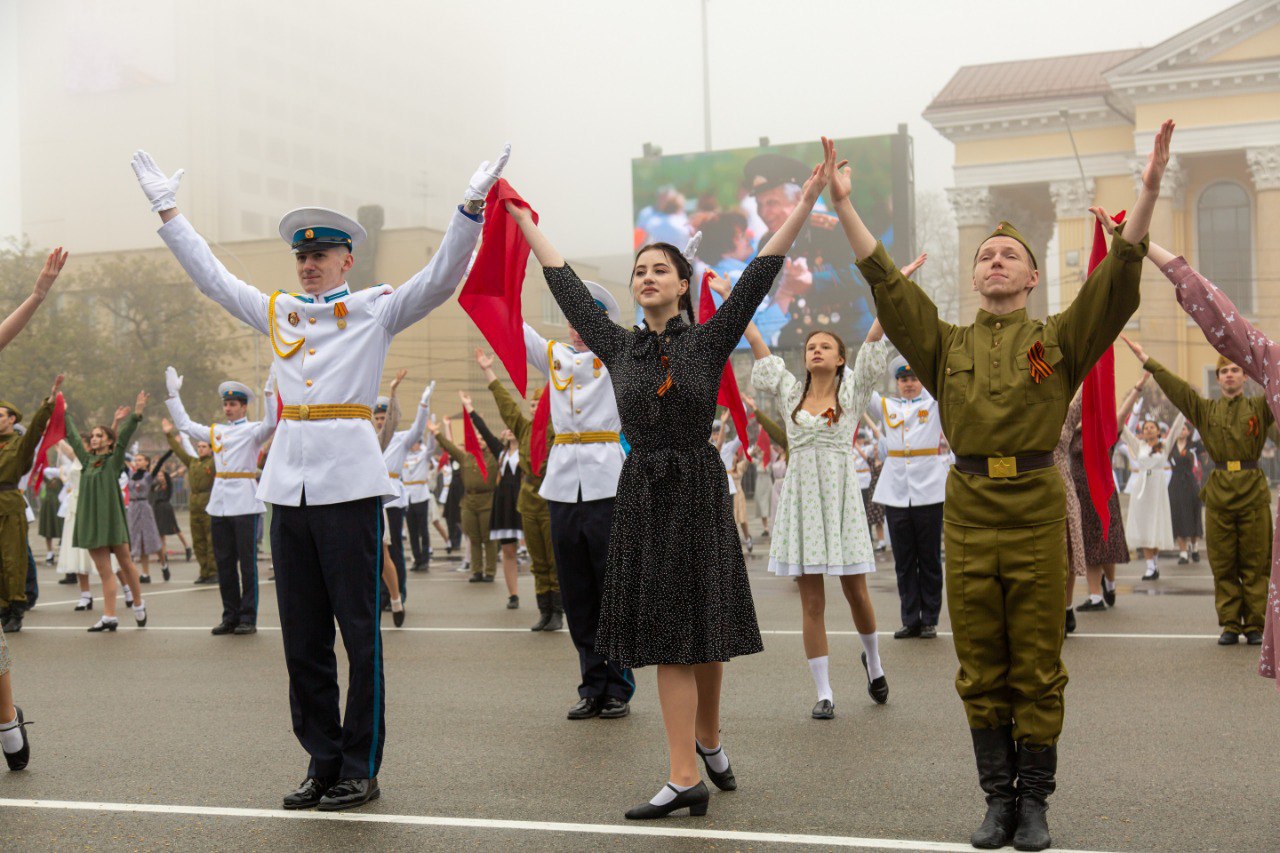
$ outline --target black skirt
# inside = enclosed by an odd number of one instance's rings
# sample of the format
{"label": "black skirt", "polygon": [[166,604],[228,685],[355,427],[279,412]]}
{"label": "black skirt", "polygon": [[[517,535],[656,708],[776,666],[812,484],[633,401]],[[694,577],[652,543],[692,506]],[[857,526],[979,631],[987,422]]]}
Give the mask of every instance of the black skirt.
{"label": "black skirt", "polygon": [[521,483],[521,473],[518,468],[514,472],[504,466],[493,496],[490,524],[490,538],[494,540],[516,539],[521,535],[522,527],[521,516],[517,508]]}
{"label": "black skirt", "polygon": [[159,535],[164,536],[177,535],[181,533],[172,504],[167,500],[158,500],[153,502],[153,510]]}

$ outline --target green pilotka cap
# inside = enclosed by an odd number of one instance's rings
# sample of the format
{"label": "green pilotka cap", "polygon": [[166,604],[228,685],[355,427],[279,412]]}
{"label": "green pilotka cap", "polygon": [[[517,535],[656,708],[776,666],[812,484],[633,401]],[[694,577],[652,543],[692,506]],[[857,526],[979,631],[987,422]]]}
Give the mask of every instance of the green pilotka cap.
{"label": "green pilotka cap", "polygon": [[1038,264],[1035,255],[1028,242],[1012,224],[1006,221],[1001,221],[993,233],[980,244],[974,258],[975,263],[982,246],[992,238],[1003,237],[1011,238],[1024,246],[1028,253],[1032,268],[1038,270]]}
{"label": "green pilotka cap", "polygon": [[23,415],[21,411],[6,400],[0,399],[0,406],[8,410],[15,418],[15,423],[20,423],[23,419]]}

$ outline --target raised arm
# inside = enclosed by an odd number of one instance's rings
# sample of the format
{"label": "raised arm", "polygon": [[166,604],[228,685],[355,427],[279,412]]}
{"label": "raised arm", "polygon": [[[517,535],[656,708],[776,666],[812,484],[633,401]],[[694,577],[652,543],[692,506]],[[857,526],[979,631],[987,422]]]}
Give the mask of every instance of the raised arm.
{"label": "raised arm", "polygon": [[851,375],[846,375],[840,389],[841,403],[846,409],[859,414],[864,414],[873,390],[882,381],[887,365],[887,344],[883,338],[883,331],[877,319],[873,325],[865,341],[858,351]]}
{"label": "raised arm", "polygon": [[[747,324],[744,334],[751,348],[753,356],[757,361],[768,358],[771,352],[762,334],[755,323],[752,321]],[[707,279],[707,284],[723,301],[729,297],[732,291],[732,284],[728,278],[710,270]]]}
{"label": "raised arm", "polygon": [[475,357],[484,374],[490,390],[498,407],[500,415],[504,423],[518,438],[522,439],[526,430],[531,427],[531,421],[524,416],[518,403],[506,390],[492,368],[494,357],[480,348],[475,348]]}
{"label": "raised arm", "polygon": [[183,377],[178,375],[171,365],[166,370],[165,376],[167,394],[166,405],[174,424],[179,431],[187,435],[194,441],[209,441],[210,426],[193,422],[185,409],[179,393],[182,386]]}
{"label": "raised arm", "polygon": [[1161,364],[1147,355],[1141,346],[1124,335],[1120,336],[1143,364],[1145,369],[1155,380],[1175,407],[1199,428],[1207,425],[1209,402],[1195,391],[1191,386],[1180,377],[1170,372]]}
{"label": "raised arm", "polygon": [[81,464],[82,466],[88,464],[91,457],[69,411],[65,418],[67,438],[67,444],[70,450]]}
{"label": "raised arm", "polygon": [[276,400],[274,364],[269,371],[263,391],[264,409],[264,418],[255,424],[255,439],[260,445],[264,445],[270,440],[278,422],[278,410]]}
{"label": "raised arm", "polygon": [[59,246],[50,253],[31,293],[11,314],[0,323],[0,350],[4,349],[26,326],[45,299],[66,262],[68,254]]}
{"label": "raised arm", "polygon": [[1180,433],[1186,420],[1186,416],[1179,412],[1170,428],[1165,435],[1163,439],[1163,449],[1159,455],[1162,459],[1167,460],[1175,444],[1177,437]]}
{"label": "raised arm", "polygon": [[415,411],[415,416],[407,431],[408,437],[407,446],[411,446],[415,442],[423,439],[430,413],[430,401],[435,385],[433,380],[424,390]]}
{"label": "raised arm", "polygon": [[161,424],[167,442],[173,453],[185,466],[189,467],[195,464],[196,459],[193,455],[189,454],[183,446],[173,423],[169,419],[163,418]]}
{"label": "raised arm", "polygon": [[154,475],[160,471],[167,460],[175,454],[172,448],[163,454],[151,464],[149,471]]}
{"label": "raised arm", "polygon": [[1158,199],[1162,179],[1171,157],[1171,142],[1175,125],[1172,120],[1166,120],[1155,134],[1152,150],[1141,177],[1141,189],[1137,200],[1128,217],[1128,223],[1125,230],[1135,243],[1140,243],[1148,236],[1153,210]]}
{"label": "raised arm", "polygon": [[459,396],[462,402],[464,410],[469,416],[479,436],[491,453],[496,457],[502,452],[502,444],[491,431],[480,415],[474,409],[473,401],[469,393],[459,390]]}
{"label": "raised arm", "polygon": [[778,444],[784,451],[788,450],[789,446],[788,440],[785,428],[761,412],[757,409],[755,416],[761,427],[775,444]]}

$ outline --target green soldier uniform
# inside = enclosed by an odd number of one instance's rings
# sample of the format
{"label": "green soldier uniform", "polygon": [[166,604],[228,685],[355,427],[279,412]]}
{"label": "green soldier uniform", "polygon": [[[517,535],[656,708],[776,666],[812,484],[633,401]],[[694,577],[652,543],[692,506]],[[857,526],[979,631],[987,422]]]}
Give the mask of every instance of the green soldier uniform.
{"label": "green soldier uniform", "polygon": [[[1012,820],[1016,804],[1013,780],[1018,777],[1017,797],[1040,806],[1055,787],[1056,744],[1062,728],[1064,692],[1068,677],[1060,655],[1064,634],[1067,564],[1064,485],[1051,457],[1074,394],[1095,362],[1112,344],[1140,303],[1139,284],[1147,242],[1134,246],[1117,234],[1106,259],[1093,271],[1070,307],[1044,321],[1028,318],[1025,308],[997,316],[979,308],[975,324],[960,327],[943,321],[926,293],[901,273],[882,245],[858,265],[872,288],[878,314],[888,336],[914,369],[925,388],[940,401],[942,425],[957,459],[947,479],[944,514],[947,601],[960,668],[955,681],[972,730],[981,784],[1002,823]],[[1012,226],[1003,222],[993,235],[1027,243]]]}
{"label": "green soldier uniform", "polygon": [[1199,494],[1206,507],[1205,540],[1215,587],[1215,604],[1224,644],[1235,643],[1240,633],[1263,632],[1272,544],[1271,496],[1267,478],[1257,465],[1274,418],[1264,398],[1240,394],[1232,398],[1206,399],[1151,357],[1144,364],[1169,399],[1201,433],[1203,444],[1216,465]]}
{"label": "green soldier uniform", "polygon": [[[35,455],[53,410],[53,399],[48,397],[36,412],[24,435],[19,435],[16,431],[0,437],[0,609],[7,614],[5,630],[20,630],[22,614],[26,604],[26,582],[28,567],[28,524],[26,516],[27,506],[19,489],[18,483],[31,469]],[[22,421],[22,413],[6,401],[0,400],[0,405],[14,415],[16,424]],[[11,627],[11,620],[16,620],[16,627]]]}
{"label": "green soldier uniform", "polygon": [[755,416],[762,429],[766,432],[772,442],[780,447],[783,453],[789,452],[789,445],[785,428],[762,413],[757,411]]}
{"label": "green soldier uniform", "polygon": [[492,581],[496,574],[497,543],[489,538],[493,496],[500,473],[497,460],[486,447],[483,452],[487,476],[482,476],[475,458],[439,433],[436,438],[440,445],[460,467],[460,472],[465,491],[461,503],[463,533],[469,538],[472,579]]}
{"label": "green soldier uniform", "polygon": [[538,494],[545,474],[545,466],[554,438],[554,430],[548,422],[542,470],[534,474],[531,455],[532,420],[524,416],[518,403],[503,386],[500,380],[495,380],[488,385],[504,422],[517,438],[520,450],[519,466],[523,474],[517,508],[521,516],[541,618],[532,630],[559,630],[563,623],[563,610],[551,539],[550,513],[545,499]]}
{"label": "green soldier uniform", "polygon": [[189,511],[192,545],[199,567],[198,583],[216,582],[217,572],[213,553],[211,533],[211,520],[206,510],[215,478],[216,462],[212,454],[204,458],[187,453],[178,437],[171,433],[166,438],[175,455],[186,467],[189,498]]}

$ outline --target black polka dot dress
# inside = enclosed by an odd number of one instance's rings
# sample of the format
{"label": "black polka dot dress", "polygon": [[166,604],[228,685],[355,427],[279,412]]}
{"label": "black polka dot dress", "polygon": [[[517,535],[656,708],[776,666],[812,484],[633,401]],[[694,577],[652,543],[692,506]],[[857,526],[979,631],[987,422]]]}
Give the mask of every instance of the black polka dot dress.
{"label": "black polka dot dress", "polygon": [[781,255],[756,258],[743,272],[731,295],[707,323],[690,327],[681,316],[672,319],[660,334],[645,328],[624,329],[609,321],[569,266],[543,269],[548,285],[569,322],[610,371],[624,434],[631,447],[618,484],[596,647],[608,659],[629,668],[655,664],[694,664],[724,661],[763,650],[741,546],[734,523],[724,466],[708,438],[723,366],[784,263]]}

